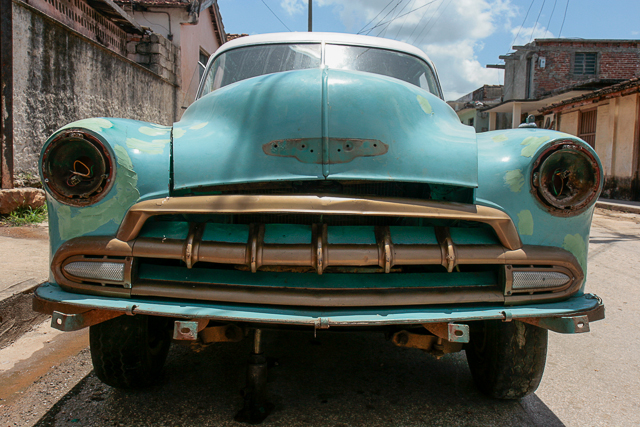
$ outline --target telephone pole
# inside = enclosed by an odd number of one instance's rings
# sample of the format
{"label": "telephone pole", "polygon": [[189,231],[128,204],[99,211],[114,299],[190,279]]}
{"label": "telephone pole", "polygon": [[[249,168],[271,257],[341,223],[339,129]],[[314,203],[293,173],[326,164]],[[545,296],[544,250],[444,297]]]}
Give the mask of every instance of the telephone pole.
{"label": "telephone pole", "polygon": [[308,0],[308,32],[312,32],[312,0]]}

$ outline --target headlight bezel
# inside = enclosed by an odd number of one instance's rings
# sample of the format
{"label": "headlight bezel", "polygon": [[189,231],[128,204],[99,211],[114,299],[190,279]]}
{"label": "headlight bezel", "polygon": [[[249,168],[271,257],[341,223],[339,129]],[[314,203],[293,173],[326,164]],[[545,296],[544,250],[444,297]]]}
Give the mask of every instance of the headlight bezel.
{"label": "headlight bezel", "polygon": [[[570,140],[561,140],[556,142],[539,154],[532,166],[530,177],[531,182],[531,192],[536,200],[553,216],[569,217],[581,214],[593,204],[602,190],[602,172],[600,164],[595,154],[585,146],[576,141]],[[562,165],[570,163],[567,157],[573,157],[575,165],[573,171],[567,171]],[[572,175],[580,175],[584,182],[577,180],[571,181]],[[563,194],[566,188],[566,194],[562,197],[556,197]]]}
{"label": "headlight bezel", "polygon": [[[100,137],[82,128],[71,128],[63,131],[54,136],[44,149],[41,158],[41,170],[44,186],[55,200],[68,206],[81,207],[93,205],[103,199],[110,191],[115,181],[116,167],[114,156],[111,152],[106,142],[102,141]],[[73,166],[63,167],[65,160],[56,165],[52,164],[56,158],[72,150],[64,143],[77,146],[86,145],[84,148],[85,152],[80,151],[79,155],[84,155],[85,161],[81,161],[82,157],[74,155],[70,156],[78,159],[65,161]],[[90,184],[85,183],[74,192],[69,182],[74,173],[84,179],[93,169],[95,165],[98,172]],[[88,163],[97,160],[96,164],[89,167]],[[80,171],[75,171],[76,165],[80,163]],[[63,169],[69,169],[69,173],[62,172]],[[90,191],[81,191],[87,187]],[[80,182],[75,185],[77,186],[84,183]]]}

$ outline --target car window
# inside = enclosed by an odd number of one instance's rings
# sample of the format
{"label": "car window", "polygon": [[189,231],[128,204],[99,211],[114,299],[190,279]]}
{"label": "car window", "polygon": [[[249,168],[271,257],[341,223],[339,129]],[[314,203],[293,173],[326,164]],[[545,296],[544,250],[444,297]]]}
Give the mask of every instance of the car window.
{"label": "car window", "polygon": [[215,60],[207,76],[201,96],[232,83],[261,75],[287,71],[315,68],[321,67],[321,44],[271,44],[246,47],[235,49],[225,52]]}
{"label": "car window", "polygon": [[[232,83],[261,75],[287,71],[315,68],[322,66],[320,44],[269,44],[263,45],[243,47],[227,51],[216,58],[209,71],[203,86],[201,96]],[[344,45],[326,44],[324,63],[330,68],[361,71],[383,75],[399,79],[429,91],[439,97],[439,89],[434,72],[424,61],[411,55],[385,49]]]}
{"label": "car window", "polygon": [[399,79],[429,91],[437,96],[440,96],[434,73],[425,62],[411,55],[385,49],[340,45],[327,44],[325,50],[325,64],[330,68],[363,71],[387,76]]}

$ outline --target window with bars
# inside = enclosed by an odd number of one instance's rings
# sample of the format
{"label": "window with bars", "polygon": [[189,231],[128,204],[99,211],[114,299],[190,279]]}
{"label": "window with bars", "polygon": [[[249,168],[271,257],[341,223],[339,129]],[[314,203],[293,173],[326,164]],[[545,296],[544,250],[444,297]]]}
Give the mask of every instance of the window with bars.
{"label": "window with bars", "polygon": [[586,142],[592,147],[595,147],[596,130],[597,116],[597,111],[598,110],[594,109],[589,111],[580,112],[579,132],[578,136]]}
{"label": "window with bars", "polygon": [[575,53],[573,72],[573,74],[578,75],[596,75],[597,57],[597,53]]}

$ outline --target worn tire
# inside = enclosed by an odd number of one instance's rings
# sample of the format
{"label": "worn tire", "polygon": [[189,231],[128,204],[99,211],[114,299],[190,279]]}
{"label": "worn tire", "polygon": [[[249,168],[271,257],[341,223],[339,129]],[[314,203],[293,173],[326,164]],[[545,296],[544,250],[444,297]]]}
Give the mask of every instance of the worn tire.
{"label": "worn tire", "polygon": [[165,318],[141,315],[131,316],[124,315],[90,327],[90,348],[94,372],[101,381],[113,387],[126,389],[147,387],[158,381],[170,347],[171,339],[170,321]]}
{"label": "worn tire", "polygon": [[497,399],[520,399],[532,393],[538,388],[543,374],[547,350],[548,330],[517,321],[505,322],[492,320],[483,322],[476,332],[472,330],[470,342],[465,348],[469,366],[475,383],[479,390],[484,394]]}

